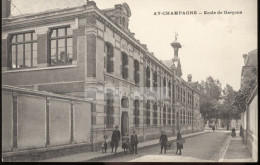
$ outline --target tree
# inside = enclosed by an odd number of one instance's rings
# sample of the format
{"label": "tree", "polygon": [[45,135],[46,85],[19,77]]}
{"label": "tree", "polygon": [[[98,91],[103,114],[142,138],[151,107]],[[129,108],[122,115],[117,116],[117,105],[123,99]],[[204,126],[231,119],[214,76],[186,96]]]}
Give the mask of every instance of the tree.
{"label": "tree", "polygon": [[222,89],[221,88],[221,84],[218,79],[214,80],[210,75],[206,80],[205,82],[203,81],[199,84],[200,100],[200,112],[201,112],[203,117],[207,120],[214,118],[216,118],[218,115],[217,108],[219,97],[220,99]]}
{"label": "tree", "polygon": [[222,99],[221,104],[218,105],[218,117],[226,121],[227,123],[227,131],[229,128],[229,124],[232,119],[239,119],[240,117],[240,113],[236,107],[234,106],[233,105],[235,101],[236,97],[236,93],[233,88],[233,87],[228,84],[226,84],[226,86],[223,90]]}

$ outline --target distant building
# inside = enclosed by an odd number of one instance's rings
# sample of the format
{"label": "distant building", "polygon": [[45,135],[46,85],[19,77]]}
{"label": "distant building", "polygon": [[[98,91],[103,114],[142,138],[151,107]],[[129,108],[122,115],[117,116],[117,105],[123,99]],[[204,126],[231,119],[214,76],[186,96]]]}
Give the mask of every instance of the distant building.
{"label": "distant building", "polygon": [[169,67],[158,60],[152,53],[148,51],[146,45],[141,43],[128,28],[131,12],[129,6],[125,3],[116,5],[110,9],[100,10],[93,1],[88,1],[84,6],[48,11],[37,13],[4,18],[2,28],[2,84],[6,85],[30,89],[36,91],[45,91],[57,94],[92,100],[93,104],[92,109],[85,109],[92,112],[90,117],[92,126],[91,131],[94,146],[99,146],[104,134],[111,137],[114,126],[118,125],[122,134],[135,130],[140,141],[159,138],[160,130],[165,130],[168,135],[175,135],[178,129],[185,133],[204,130],[204,123],[200,113],[200,107],[199,103],[200,95],[195,84],[191,80],[191,75],[188,82],[181,78],[182,73],[178,50],[181,46],[176,37],[171,45],[174,50],[174,57]]}

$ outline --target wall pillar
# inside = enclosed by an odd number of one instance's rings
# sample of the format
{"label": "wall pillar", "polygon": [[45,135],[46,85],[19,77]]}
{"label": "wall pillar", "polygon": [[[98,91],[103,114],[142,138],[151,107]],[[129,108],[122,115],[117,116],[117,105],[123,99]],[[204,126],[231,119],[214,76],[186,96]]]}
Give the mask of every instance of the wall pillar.
{"label": "wall pillar", "polygon": [[18,126],[17,121],[18,117],[17,104],[17,93],[13,93],[13,146],[12,151],[17,151],[17,146],[18,148],[17,144],[17,140]]}
{"label": "wall pillar", "polygon": [[48,59],[51,57],[48,57],[48,28],[46,27],[35,28],[35,32],[37,35],[37,66],[40,67],[47,67],[48,65]]}

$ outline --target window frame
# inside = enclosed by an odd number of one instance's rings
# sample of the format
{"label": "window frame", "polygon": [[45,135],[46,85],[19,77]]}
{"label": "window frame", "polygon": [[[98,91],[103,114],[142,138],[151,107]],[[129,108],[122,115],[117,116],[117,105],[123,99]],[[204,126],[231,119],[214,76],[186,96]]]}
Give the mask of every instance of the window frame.
{"label": "window frame", "polygon": [[[8,69],[11,70],[23,69],[32,68],[36,68],[37,66],[38,65],[34,66],[33,60],[34,54],[33,55],[34,49],[34,44],[36,44],[36,60],[38,57],[38,41],[37,34],[34,29],[29,31],[27,31],[15,33],[10,34],[10,36],[8,40]],[[26,55],[25,46],[26,44],[30,44],[30,65],[29,67],[25,67]],[[22,53],[23,55],[22,59],[23,63],[23,67],[19,68],[18,65],[18,45],[22,45],[23,49]],[[12,47],[15,46],[15,60],[13,60],[13,52]],[[22,35],[23,37],[23,41],[18,41],[18,35]],[[25,36],[26,34],[30,34],[30,40],[28,41],[26,41],[26,37]],[[15,68],[13,68],[13,61],[15,61]],[[13,42],[14,36],[15,38],[15,42]],[[35,34],[35,38],[34,40],[34,36]],[[38,64],[37,61],[36,64]]]}
{"label": "window frame", "polygon": [[[71,65],[73,61],[73,30],[71,26],[69,25],[65,26],[63,26],[53,27],[49,28],[48,39],[48,45],[49,49],[48,54],[48,59],[47,61],[49,66],[54,66],[67,65]],[[59,40],[60,40],[63,39],[65,40],[64,46],[65,52],[64,50],[65,56],[65,61],[64,63],[58,62],[56,62],[60,60],[58,59],[59,55],[59,50],[58,52],[59,44]],[[52,47],[51,42],[52,44],[52,40],[53,40],[57,41],[55,42],[56,56],[55,54],[56,63],[52,63],[52,52],[51,54]],[[72,49],[72,59],[70,64],[70,59],[68,53],[67,54],[68,47],[71,47]],[[65,29],[65,35],[63,36],[59,36],[59,29]],[[68,41],[67,41],[70,37],[72,41],[72,45],[70,46],[66,45],[68,44]],[[69,35],[67,35],[68,30],[66,29],[70,28],[71,30],[71,34]],[[54,37],[52,37],[52,34],[55,29],[56,31],[56,36]]]}

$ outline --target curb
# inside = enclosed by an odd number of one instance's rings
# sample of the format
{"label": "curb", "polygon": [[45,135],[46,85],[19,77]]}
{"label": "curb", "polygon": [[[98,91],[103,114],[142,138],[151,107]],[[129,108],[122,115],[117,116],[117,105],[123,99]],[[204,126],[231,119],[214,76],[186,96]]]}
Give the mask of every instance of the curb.
{"label": "curb", "polygon": [[[105,158],[109,158],[115,156],[120,156],[125,154],[123,153],[125,152],[121,151],[115,154],[104,155],[92,158],[82,161],[79,162],[86,162],[84,161],[90,162],[94,162],[94,161],[99,159],[102,158],[102,159]],[[188,139],[191,138],[195,136],[198,136],[209,133],[211,132],[201,132],[203,133],[192,135],[187,137],[183,137],[184,139]],[[137,148],[139,149],[143,149],[149,147],[156,146],[154,145],[159,145],[159,143],[154,143],[156,144],[147,145],[139,147]],[[170,142],[174,142],[177,140],[175,139],[171,140],[168,141]]]}

